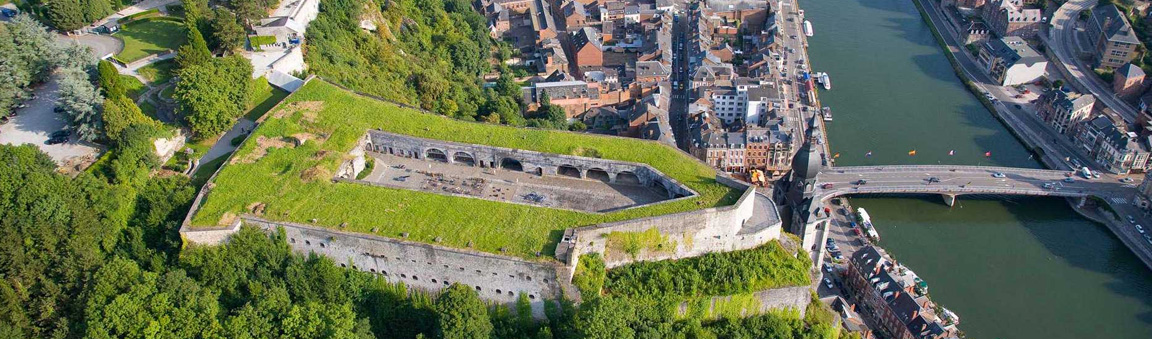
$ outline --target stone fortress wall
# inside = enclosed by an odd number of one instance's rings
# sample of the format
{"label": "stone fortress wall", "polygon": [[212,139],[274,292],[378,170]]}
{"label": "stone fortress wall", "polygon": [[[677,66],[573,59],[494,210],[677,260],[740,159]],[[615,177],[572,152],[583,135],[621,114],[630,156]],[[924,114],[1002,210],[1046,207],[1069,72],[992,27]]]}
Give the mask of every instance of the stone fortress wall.
{"label": "stone fortress wall", "polygon": [[[503,303],[514,303],[521,294],[527,295],[537,316],[543,316],[544,301],[562,297],[580,301],[579,292],[572,286],[571,279],[580,254],[605,251],[607,241],[603,236],[611,232],[642,232],[653,228],[678,244],[673,251],[642,253],[635,258],[623,257],[607,263],[610,268],[639,260],[660,260],[692,257],[711,252],[752,248],[780,238],[781,224],[778,212],[772,200],[743,183],[720,174],[716,178],[720,183],[746,191],[735,205],[570,229],[558,246],[556,256],[560,261],[533,261],[520,258],[359,233],[353,233],[301,224],[265,220],[251,215],[243,215],[230,227],[195,229],[190,224],[195,208],[186,219],[181,231],[182,239],[191,244],[216,245],[224,242],[243,225],[255,226],[267,232],[283,229],[291,248],[300,253],[312,252],[327,256],[339,264],[383,276],[390,282],[400,282],[432,293],[453,283],[460,283],[475,288],[483,299]],[[562,175],[562,168],[571,167],[578,170],[582,179],[597,180],[590,172],[601,170],[609,175],[608,180],[618,181],[632,173],[640,185],[657,185],[666,189],[670,198],[681,196],[686,199],[697,193],[646,165],[615,161],[429,140],[371,131],[352,152],[352,160],[342,165],[338,173],[353,178],[363,167],[363,150],[405,154],[423,159],[439,151],[448,158],[434,160],[469,163],[465,153],[475,165],[504,168],[505,159],[514,159],[527,171],[538,171],[546,175]],[[790,307],[803,311],[807,304],[807,294],[794,291],[807,290],[808,286],[763,291],[758,294],[764,308]],[[197,206],[210,189],[204,189],[192,205]]]}
{"label": "stone fortress wall", "polygon": [[[748,189],[734,205],[617,222],[569,229],[557,249],[557,257],[574,269],[580,255],[596,252],[604,254],[605,265],[610,268],[638,261],[653,261],[693,257],[712,252],[722,252],[749,249],[780,238],[782,227],[781,219],[771,199],[753,189]],[[676,246],[670,249],[644,249],[634,256],[608,249],[608,234],[615,232],[644,232],[654,228],[663,237]]]}
{"label": "stone fortress wall", "polygon": [[622,184],[642,185],[665,191],[668,199],[694,196],[698,194],[672,178],[645,164],[577,156],[553,154],[524,150],[420,138],[374,130],[369,130],[363,143],[364,149],[375,152],[434,161],[441,161],[468,166],[478,166],[486,168],[499,168],[543,175],[564,176]]}

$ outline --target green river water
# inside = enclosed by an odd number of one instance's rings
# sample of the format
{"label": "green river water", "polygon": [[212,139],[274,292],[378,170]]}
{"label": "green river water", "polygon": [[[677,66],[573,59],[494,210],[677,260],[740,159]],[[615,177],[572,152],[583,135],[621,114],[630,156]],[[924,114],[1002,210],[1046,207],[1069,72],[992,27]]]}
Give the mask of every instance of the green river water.
{"label": "green river water", "polygon": [[[1152,274],[1110,231],[1075,214],[1062,199],[1024,198],[1003,201],[960,199],[956,207],[947,208],[937,196],[917,199],[855,198],[852,204],[868,209],[883,239],[880,245],[928,281],[933,299],[961,316],[960,328],[971,338],[1144,338],[1152,338]],[[1038,167],[1021,144],[963,87],[911,0],[803,0],[800,5],[814,25],[815,36],[809,39],[813,69],[830,73],[834,89],[820,93],[823,104],[833,108],[835,121],[829,124],[829,142],[839,165],[920,164],[952,164]]]}

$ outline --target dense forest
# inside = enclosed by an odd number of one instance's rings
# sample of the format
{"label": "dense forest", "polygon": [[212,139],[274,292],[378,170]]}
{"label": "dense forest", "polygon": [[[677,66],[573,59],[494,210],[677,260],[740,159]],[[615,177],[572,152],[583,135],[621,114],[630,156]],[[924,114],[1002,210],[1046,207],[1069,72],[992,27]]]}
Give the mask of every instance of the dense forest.
{"label": "dense forest", "polygon": [[[310,72],[353,89],[460,119],[524,126],[534,122],[521,114],[523,107],[519,85],[512,80],[511,71],[501,61],[510,57],[512,53],[506,44],[494,41],[489,37],[485,18],[475,11],[468,0],[427,1],[411,0],[395,0],[375,2],[371,0],[333,0],[321,2],[319,16],[308,27],[305,55]],[[542,107],[534,127],[568,128],[561,111],[559,119],[548,120],[548,113],[559,110]],[[491,86],[485,87],[481,78],[493,71],[493,62],[500,75]],[[360,28],[361,20],[371,20],[379,26],[373,33]]]}

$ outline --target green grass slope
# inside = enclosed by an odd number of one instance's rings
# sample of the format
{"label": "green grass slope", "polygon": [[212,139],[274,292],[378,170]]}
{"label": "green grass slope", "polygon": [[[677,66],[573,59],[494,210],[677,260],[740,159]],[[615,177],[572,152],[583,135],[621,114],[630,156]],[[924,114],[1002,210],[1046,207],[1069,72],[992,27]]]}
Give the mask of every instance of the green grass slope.
{"label": "green grass slope", "polygon": [[[271,111],[263,122],[237,152],[237,158],[249,157],[260,151],[257,139],[279,139],[303,133],[327,137],[322,141],[309,141],[298,147],[269,147],[266,154],[251,162],[238,161],[224,166],[192,221],[193,227],[216,227],[224,220],[246,213],[256,204],[265,204],[263,217],[274,220],[308,223],[315,218],[318,226],[337,228],[346,222],[346,231],[370,233],[396,238],[407,232],[410,240],[430,243],[439,236],[442,245],[460,248],[470,247],[482,251],[535,259],[537,252],[549,257],[565,228],[701,209],[732,204],[743,193],[715,182],[715,172],[704,164],[668,146],[644,140],[616,138],[557,131],[529,129],[465,122],[423,113],[352,93],[318,79],[310,82]],[[595,149],[603,158],[646,163],[697,191],[699,197],[604,214],[586,213],[347,183],[335,183],[330,180],[338,165],[369,128],[425,138],[565,154]]]}

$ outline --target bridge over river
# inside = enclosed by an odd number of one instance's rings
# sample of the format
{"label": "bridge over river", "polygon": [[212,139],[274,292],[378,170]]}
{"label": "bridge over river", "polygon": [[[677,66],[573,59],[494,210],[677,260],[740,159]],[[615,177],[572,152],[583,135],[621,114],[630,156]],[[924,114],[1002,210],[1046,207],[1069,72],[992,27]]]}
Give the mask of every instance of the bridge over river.
{"label": "bridge over river", "polygon": [[1106,215],[1096,219],[1115,233],[1148,267],[1152,269],[1152,245],[1126,220],[1126,216],[1136,216],[1136,223],[1144,222],[1143,211],[1132,204],[1137,194],[1134,183],[1123,183],[1114,176],[1106,174],[1096,179],[1086,179],[1068,171],[1003,167],[947,165],[896,165],[892,166],[858,166],[809,168],[810,172],[816,172],[814,181],[809,181],[807,195],[812,203],[805,206],[806,214],[801,223],[803,227],[800,231],[806,247],[811,247],[813,262],[821,262],[825,249],[822,245],[827,239],[827,224],[830,220],[828,202],[837,197],[851,195],[941,195],[948,206],[953,206],[959,196],[965,195],[985,197],[1022,196],[1044,196],[1074,198],[1075,208],[1080,212],[1088,197],[1096,197],[1109,206],[1120,220],[1115,220]]}
{"label": "bridge over river", "polygon": [[1097,196],[1103,198],[1126,195],[1132,190],[1131,185],[1108,179],[1084,179],[1067,171],[983,166],[929,165],[908,165],[904,166],[867,166],[835,167],[824,169],[817,176],[814,198],[822,200],[844,195],[875,194],[938,194],[944,197],[945,203],[952,207],[958,195],[1016,195],[1039,196],[1078,197]]}

